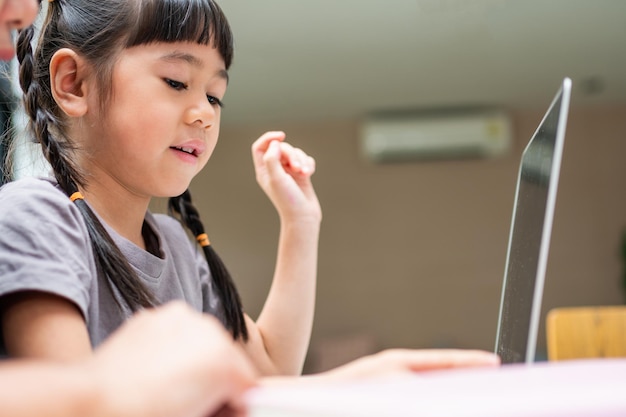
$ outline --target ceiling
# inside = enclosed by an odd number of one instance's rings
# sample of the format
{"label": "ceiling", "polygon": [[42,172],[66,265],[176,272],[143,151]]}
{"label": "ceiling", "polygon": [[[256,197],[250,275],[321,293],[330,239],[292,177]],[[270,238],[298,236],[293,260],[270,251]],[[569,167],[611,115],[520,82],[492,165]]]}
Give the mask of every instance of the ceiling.
{"label": "ceiling", "polygon": [[294,122],[360,118],[371,113],[480,106],[498,106],[508,108],[546,107],[565,75],[574,79],[573,105],[626,103],[626,0],[383,0],[265,0],[261,1],[221,0],[220,4],[229,19],[235,35],[235,60],[230,72],[230,84],[225,100],[223,123]]}

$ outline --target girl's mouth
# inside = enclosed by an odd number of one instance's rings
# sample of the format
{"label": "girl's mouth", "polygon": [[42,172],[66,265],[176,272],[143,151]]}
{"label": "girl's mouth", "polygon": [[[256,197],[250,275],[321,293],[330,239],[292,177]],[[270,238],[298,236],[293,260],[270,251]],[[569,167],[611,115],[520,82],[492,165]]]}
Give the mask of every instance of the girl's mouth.
{"label": "girl's mouth", "polygon": [[171,147],[171,149],[172,149],[189,154],[189,155],[198,156],[197,153],[197,152],[194,148],[188,147]]}

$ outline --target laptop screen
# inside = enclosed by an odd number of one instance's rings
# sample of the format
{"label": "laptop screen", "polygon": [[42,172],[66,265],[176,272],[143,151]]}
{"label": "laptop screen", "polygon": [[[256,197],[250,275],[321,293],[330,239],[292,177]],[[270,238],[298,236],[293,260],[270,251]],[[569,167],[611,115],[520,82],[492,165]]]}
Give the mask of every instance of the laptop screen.
{"label": "laptop screen", "polygon": [[535,358],[537,335],[541,310],[541,304],[556,195],[571,86],[571,80],[566,78],[537,129],[523,152],[518,178],[502,293],[496,344],[496,353],[500,355],[502,363],[533,362]]}

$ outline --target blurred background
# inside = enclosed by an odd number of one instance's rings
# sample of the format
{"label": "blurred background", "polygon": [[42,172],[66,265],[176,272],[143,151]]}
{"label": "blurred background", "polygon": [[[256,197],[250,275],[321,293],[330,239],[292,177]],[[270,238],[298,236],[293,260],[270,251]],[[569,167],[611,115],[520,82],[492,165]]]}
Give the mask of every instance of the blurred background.
{"label": "blurred background", "polygon": [[[321,0],[310,2],[286,0],[246,1],[221,0],[234,31],[236,48],[218,147],[206,169],[194,181],[191,188],[213,243],[235,276],[247,311],[253,318],[260,312],[271,282],[278,235],[278,216],[255,182],[250,153],[250,144],[266,130],[285,130],[289,141],[315,157],[318,169],[313,179],[324,213],[321,233],[316,315],[306,372],[318,371],[383,348],[479,348],[493,351],[517,172],[522,150],[544,115],[564,76],[573,79],[572,105],[567,130],[544,296],[537,356],[545,355],[545,311],[557,306],[623,304],[624,300],[624,261],[620,252],[626,223],[626,4],[623,0]],[[371,160],[363,150],[363,125],[375,114],[445,113],[449,109],[487,108],[504,110],[512,125],[511,143],[503,153],[491,158],[469,157],[407,158],[401,162]]]}

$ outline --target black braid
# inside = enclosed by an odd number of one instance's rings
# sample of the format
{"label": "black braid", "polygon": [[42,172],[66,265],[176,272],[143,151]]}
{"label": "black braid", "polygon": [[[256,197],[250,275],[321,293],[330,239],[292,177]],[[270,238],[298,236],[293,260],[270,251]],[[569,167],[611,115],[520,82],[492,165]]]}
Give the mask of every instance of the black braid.
{"label": "black braid", "polygon": [[[227,323],[226,324],[235,339],[241,338],[246,342],[248,338],[248,334],[242,309],[242,303],[238,292],[231,276],[224,264],[210,243],[209,245],[202,245],[203,250],[208,263],[216,290],[223,305]],[[187,190],[182,195],[175,197],[169,199],[168,207],[171,214],[177,214],[180,218],[182,222],[191,232],[196,237],[205,233],[204,227],[200,218],[199,213],[192,203],[189,191]]]}
{"label": "black braid", "polygon": [[[61,119],[47,108],[53,108],[47,101],[40,85],[34,76],[36,70],[31,46],[34,30],[32,26],[21,31],[17,44],[17,56],[20,63],[20,84],[24,93],[24,107],[31,120],[30,125],[33,134],[40,142],[45,157],[52,167],[56,180],[63,191],[69,196],[78,190],[77,184],[83,184],[82,176],[71,163],[74,147],[67,141],[58,141],[48,128],[51,126],[62,127]],[[131,310],[135,311],[142,307],[150,307],[157,304],[155,298],[139,279],[137,275],[95,214],[83,199],[79,199],[74,202],[86,222],[97,266],[108,277],[107,282],[110,289],[117,288],[123,300]]]}
{"label": "black braid", "polygon": [[24,93],[24,107],[31,120],[29,126],[34,136],[41,144],[44,156],[51,165],[56,178],[62,189],[66,191],[76,187],[70,184],[72,178],[76,179],[80,184],[81,178],[77,171],[69,164],[64,163],[69,159],[72,149],[67,142],[58,142],[51,137],[48,129],[49,123],[60,123],[60,119],[50,112],[45,104],[40,102],[41,89],[39,84],[34,78],[36,72],[31,44],[34,35],[35,27],[31,26],[21,31],[17,43],[16,55],[20,64],[19,79],[20,85]]}

